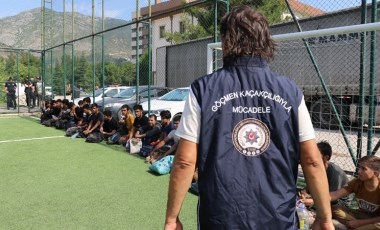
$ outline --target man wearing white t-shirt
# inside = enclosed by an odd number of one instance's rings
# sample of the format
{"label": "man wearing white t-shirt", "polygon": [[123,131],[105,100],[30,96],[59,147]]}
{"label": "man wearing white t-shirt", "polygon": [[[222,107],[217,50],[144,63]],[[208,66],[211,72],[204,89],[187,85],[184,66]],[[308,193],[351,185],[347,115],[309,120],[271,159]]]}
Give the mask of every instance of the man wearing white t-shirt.
{"label": "man wearing white t-shirt", "polygon": [[165,229],[182,229],[179,214],[183,200],[191,182],[195,167],[198,167],[199,202],[198,207],[198,229],[229,229],[292,230],[297,229],[295,206],[297,193],[296,184],[299,161],[301,163],[308,186],[315,200],[318,216],[312,229],[333,229],[327,180],[324,166],[314,138],[314,130],[303,97],[302,91],[289,78],[280,76],[269,69],[267,61],[273,58],[275,45],[270,35],[268,22],[262,14],[248,6],[241,6],[233,9],[221,20],[221,31],[223,54],[223,68],[211,74],[198,79],[192,83],[190,93],[183,112],[181,122],[176,134],[181,137],[175,158],[171,174],[165,224]]}

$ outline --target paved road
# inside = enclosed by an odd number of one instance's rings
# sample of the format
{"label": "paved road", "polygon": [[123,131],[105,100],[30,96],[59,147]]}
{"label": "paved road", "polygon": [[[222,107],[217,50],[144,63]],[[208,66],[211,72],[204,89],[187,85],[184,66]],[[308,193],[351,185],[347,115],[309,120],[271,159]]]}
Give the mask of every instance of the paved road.
{"label": "paved road", "polygon": [[22,106],[18,107],[14,110],[13,109],[7,110],[6,106],[2,105],[0,105],[0,114],[3,115],[22,114],[35,113],[40,111],[41,110],[37,107],[33,108],[27,108],[26,106]]}

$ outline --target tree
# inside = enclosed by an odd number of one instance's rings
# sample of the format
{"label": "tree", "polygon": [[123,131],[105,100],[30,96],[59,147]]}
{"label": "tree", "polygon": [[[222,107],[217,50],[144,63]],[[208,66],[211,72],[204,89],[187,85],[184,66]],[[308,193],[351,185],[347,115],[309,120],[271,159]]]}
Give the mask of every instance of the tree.
{"label": "tree", "polygon": [[164,36],[167,41],[172,43],[175,44],[183,42],[188,41],[194,40],[199,38],[206,37],[210,35],[208,31],[206,31],[203,27],[193,23],[188,15],[184,15],[181,22],[183,23],[184,31],[176,32],[170,33],[172,32],[165,32]]}
{"label": "tree", "polygon": [[[81,82],[81,87],[83,87],[85,89],[92,91],[93,89],[93,64],[88,64],[85,72],[83,80]],[[96,70],[95,71],[96,73]]]}
{"label": "tree", "polygon": [[139,70],[139,84],[142,85],[148,85],[149,75],[149,56],[148,52],[145,52],[140,59]]}
{"label": "tree", "polygon": [[[175,32],[171,33],[169,32],[165,33],[166,40],[171,41],[176,44],[187,41],[206,37],[214,35],[215,29],[215,15],[215,4],[211,4],[211,5],[199,7],[193,7],[185,11],[186,13],[184,22],[186,30],[183,32]],[[270,24],[281,22],[281,16],[286,10],[286,5],[284,1],[280,0],[235,0],[230,0],[230,7],[241,5],[248,5],[253,7],[265,15],[268,20]],[[226,7],[221,3],[218,4],[217,20],[217,24],[220,25],[220,20],[226,12]],[[195,17],[195,23],[190,23],[190,18]]]}
{"label": "tree", "polygon": [[52,85],[52,90],[60,95],[63,95],[64,90],[63,71],[63,66],[61,60],[58,60],[58,58],[55,62],[53,74]]}
{"label": "tree", "polygon": [[121,82],[118,83],[121,83],[123,85],[131,85],[135,80],[135,66],[132,62],[128,61],[124,61],[126,62],[121,63],[118,70],[119,70],[119,74],[121,79]]}
{"label": "tree", "polygon": [[75,57],[74,60],[74,78],[75,80],[74,85],[78,87],[78,88],[83,87],[84,77],[87,69],[88,63],[85,57],[83,51],[81,55],[79,58]]}
{"label": "tree", "polygon": [[8,57],[5,64],[5,69],[8,74],[13,75],[15,74],[14,69],[16,63],[15,56],[12,52]]}
{"label": "tree", "polygon": [[287,8],[286,7],[285,1],[281,0],[253,0],[255,1],[249,0],[230,0],[230,4],[232,8],[233,7],[241,5],[248,5],[253,7],[263,14],[268,20],[270,24],[281,22],[281,15],[285,12]]}
{"label": "tree", "polygon": [[6,71],[6,59],[0,56],[0,81],[3,82],[7,81],[9,78],[9,76]]}
{"label": "tree", "polygon": [[118,66],[114,63],[106,63],[105,66],[105,74],[106,84],[117,84],[122,81],[121,80],[120,77],[118,73]]}

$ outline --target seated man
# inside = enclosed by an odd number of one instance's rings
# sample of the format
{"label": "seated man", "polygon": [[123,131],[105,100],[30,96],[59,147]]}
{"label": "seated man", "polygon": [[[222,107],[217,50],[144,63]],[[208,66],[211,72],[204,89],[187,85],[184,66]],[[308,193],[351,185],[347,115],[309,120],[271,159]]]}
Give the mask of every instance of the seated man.
{"label": "seated man", "polygon": [[358,229],[362,230],[367,229],[380,229],[380,185],[379,181],[380,167],[380,158],[375,156],[363,156],[358,162],[358,177],[350,181],[348,185],[334,192],[330,192],[331,200],[334,201],[347,195],[353,193],[355,194],[355,198],[360,209],[353,209],[342,206],[333,207],[333,218],[336,219],[350,229]]}
{"label": "seated man", "polygon": [[132,130],[133,125],[135,117],[133,115],[130,111],[130,109],[128,105],[122,105],[121,110],[122,116],[118,123],[119,123],[119,130],[112,137],[108,142],[109,144],[118,143],[122,145],[126,144],[129,138],[129,135]]}
{"label": "seated man", "polygon": [[176,135],[175,136],[175,132],[178,127],[180,122],[181,116],[177,116],[173,118],[173,122],[174,128],[168,135],[155,146],[150,155],[145,159],[151,164],[160,159],[166,156],[170,155],[174,155],[180,138]]}
{"label": "seated man", "polygon": [[[322,141],[317,144],[318,148],[321,154],[322,158],[326,171],[329,187],[330,192],[336,191],[343,187],[347,185],[348,178],[345,172],[337,165],[331,162],[330,161],[332,154],[332,148],[330,144],[326,141]],[[314,200],[306,191],[302,191],[299,198],[301,202],[303,202],[308,208],[309,212],[310,220],[314,220],[315,214],[313,207],[314,205]],[[333,207],[337,205],[348,206],[350,202],[349,197],[342,197],[341,199],[330,202]],[[334,226],[338,229],[340,223],[334,222]]]}
{"label": "seated man", "polygon": [[[161,122],[161,134],[159,140],[160,141],[164,140],[174,128],[173,125],[173,123],[171,121],[171,112],[167,110],[165,110],[160,112]],[[171,142],[170,144],[172,144]]]}
{"label": "seated man", "polygon": [[103,112],[104,118],[104,119],[103,123],[100,129],[100,133],[103,135],[103,139],[107,139],[115,134],[119,128],[118,121],[117,123],[116,119],[112,117],[112,112],[108,110],[107,110]]}
{"label": "seated man", "polygon": [[52,118],[52,113],[53,111],[52,106],[53,108],[53,104],[52,102],[54,101],[49,101],[45,100],[44,103],[44,108],[41,108],[41,110],[40,123],[43,124],[43,122]]}
{"label": "seated man", "polygon": [[[317,145],[322,156],[323,161],[326,171],[329,187],[330,192],[336,191],[343,187],[347,185],[348,181],[348,178],[345,172],[337,165],[331,162],[330,161],[332,154],[332,149],[330,144],[326,141],[320,141]],[[314,203],[312,198],[307,195],[308,194],[302,193],[300,199],[306,206],[313,206]],[[339,204],[345,206],[349,206],[349,201],[348,197],[345,197],[331,202],[332,206]]]}
{"label": "seated man", "polygon": [[63,102],[59,99],[57,100],[53,100],[51,101],[50,112],[49,111],[50,116],[49,116],[50,118],[43,121],[42,124],[49,127],[54,126],[55,126],[55,122],[57,121],[59,116],[61,113],[61,102]]}
{"label": "seated man", "polygon": [[77,112],[82,114],[77,116],[82,118],[77,122],[76,126],[69,128],[66,131],[66,136],[70,136],[73,138],[80,137],[84,137],[83,132],[85,130],[86,130],[90,122],[91,114],[92,112],[90,108],[89,104],[84,104],[83,103],[82,108],[80,108]]}
{"label": "seated man", "polygon": [[142,141],[142,146],[146,146],[151,144],[152,142],[156,142],[160,136],[160,132],[161,126],[157,120],[157,119],[156,115],[152,114],[150,115],[149,116],[149,124],[141,128],[136,132],[135,137],[136,138],[140,138]]}
{"label": "seated man", "polygon": [[148,125],[149,124],[149,120],[148,117],[144,116],[143,109],[143,108],[141,105],[137,104],[134,107],[133,105],[133,109],[135,113],[135,118],[133,124],[132,129],[129,133],[129,140],[130,140],[135,137],[136,137],[135,135],[138,131],[141,128]]}
{"label": "seated man", "polygon": [[103,138],[100,132],[101,124],[103,123],[104,119],[103,115],[99,110],[98,104],[94,103],[89,107],[91,107],[92,113],[89,119],[91,121],[90,122],[86,130],[83,131],[83,133],[86,137],[86,141],[89,142],[98,143],[96,142],[101,142]]}

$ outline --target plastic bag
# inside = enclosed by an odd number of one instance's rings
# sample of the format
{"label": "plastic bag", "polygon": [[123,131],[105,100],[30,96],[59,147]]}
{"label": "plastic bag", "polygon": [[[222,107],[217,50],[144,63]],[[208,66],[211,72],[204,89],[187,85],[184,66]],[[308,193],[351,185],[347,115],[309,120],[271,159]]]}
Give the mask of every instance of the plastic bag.
{"label": "plastic bag", "polygon": [[173,155],[169,155],[157,161],[150,166],[149,169],[150,170],[159,174],[162,175],[170,173],[170,172],[172,168],[174,157]]}

